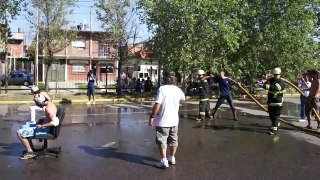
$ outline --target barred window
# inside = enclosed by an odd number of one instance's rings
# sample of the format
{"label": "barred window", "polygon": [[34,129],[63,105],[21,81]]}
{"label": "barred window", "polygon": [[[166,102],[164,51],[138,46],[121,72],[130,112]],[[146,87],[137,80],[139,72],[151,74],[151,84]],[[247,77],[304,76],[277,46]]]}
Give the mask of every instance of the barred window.
{"label": "barred window", "polygon": [[110,53],[110,49],[109,44],[105,43],[100,43],[99,45],[99,49],[98,56],[101,57],[109,57]]}

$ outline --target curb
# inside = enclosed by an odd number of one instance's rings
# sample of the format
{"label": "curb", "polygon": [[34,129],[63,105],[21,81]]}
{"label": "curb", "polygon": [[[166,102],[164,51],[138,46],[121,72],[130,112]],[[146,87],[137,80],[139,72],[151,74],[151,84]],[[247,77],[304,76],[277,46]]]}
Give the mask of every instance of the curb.
{"label": "curb", "polygon": [[[116,98],[95,99],[95,102],[99,103],[100,102],[107,102],[111,103],[120,102],[135,102],[154,101],[155,99],[155,97],[124,97],[118,98],[114,97]],[[65,98],[61,99],[52,101],[57,104],[84,104],[89,101],[87,100],[89,99],[80,98],[82,99],[66,99]],[[23,101],[13,100],[7,100],[3,101],[0,101],[0,104],[34,104],[34,101],[32,100]],[[186,96],[186,100],[198,100],[198,97],[194,96]],[[299,94],[295,94],[291,93],[293,94],[285,94],[285,97],[298,97],[301,95]],[[263,94],[261,95],[252,95],[256,98],[265,98],[268,96]],[[234,96],[234,99],[241,98],[249,98],[248,95],[243,95],[239,96]],[[210,99],[216,99],[219,97],[216,95],[212,96],[211,95]]]}

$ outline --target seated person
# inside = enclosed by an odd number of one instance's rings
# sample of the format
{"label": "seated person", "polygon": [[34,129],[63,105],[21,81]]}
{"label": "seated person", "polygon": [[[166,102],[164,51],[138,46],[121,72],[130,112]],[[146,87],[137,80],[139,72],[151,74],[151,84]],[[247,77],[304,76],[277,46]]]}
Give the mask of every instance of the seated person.
{"label": "seated person", "polygon": [[[31,122],[35,123],[36,119],[35,121],[36,114],[35,116],[36,110],[41,110],[45,111],[45,106],[38,105],[36,102],[36,105],[30,106],[30,112],[31,118]],[[31,93],[32,93],[34,97],[39,94],[40,94],[44,95],[47,100],[50,101],[51,101],[50,97],[49,97],[48,93],[47,93],[44,91],[40,91],[39,87],[35,85],[31,87]]]}
{"label": "seated person", "polygon": [[[37,105],[43,106],[47,107],[45,109],[45,113],[46,117],[43,122],[40,123],[42,124],[37,124],[35,128],[35,132],[34,135],[48,133],[49,131],[49,127],[56,126],[60,125],[59,124],[59,120],[56,116],[57,112],[57,108],[52,102],[47,100],[45,96],[41,94],[38,94],[34,96],[34,101],[35,101]],[[24,129],[22,128],[17,131],[17,135],[19,139],[27,150],[26,153],[21,156],[20,155],[20,159],[27,159],[35,157],[35,155],[30,144],[28,139],[25,138],[27,137],[23,137],[23,133]]]}

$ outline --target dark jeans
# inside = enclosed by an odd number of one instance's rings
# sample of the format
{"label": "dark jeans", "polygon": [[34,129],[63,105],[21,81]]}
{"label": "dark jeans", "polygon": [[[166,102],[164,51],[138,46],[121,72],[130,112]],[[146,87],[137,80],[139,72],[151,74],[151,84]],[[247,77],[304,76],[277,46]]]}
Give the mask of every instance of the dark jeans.
{"label": "dark jeans", "polygon": [[307,118],[306,115],[306,97],[301,95],[300,98],[300,118],[302,119],[306,119]]}
{"label": "dark jeans", "polygon": [[268,110],[270,119],[272,123],[273,128],[274,127],[277,127],[279,122],[279,120],[282,110],[282,106],[268,106]]}
{"label": "dark jeans", "polygon": [[231,95],[222,95],[222,96],[220,95],[217,102],[215,106],[215,109],[218,109],[226,99],[227,101],[227,102],[232,110],[233,108],[234,110],[234,106]]}
{"label": "dark jeans", "polygon": [[210,107],[209,100],[203,101],[200,100],[199,103],[199,118],[202,120],[204,120],[206,116],[209,116],[210,114],[209,115],[210,111]]}

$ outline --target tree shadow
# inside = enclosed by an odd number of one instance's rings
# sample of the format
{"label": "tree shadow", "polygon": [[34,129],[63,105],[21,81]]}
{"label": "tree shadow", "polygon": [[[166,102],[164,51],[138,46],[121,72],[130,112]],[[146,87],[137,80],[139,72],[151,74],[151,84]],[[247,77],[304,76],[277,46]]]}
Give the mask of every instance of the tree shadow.
{"label": "tree shadow", "polygon": [[155,167],[155,162],[158,162],[158,160],[154,158],[145,156],[132,154],[121,152],[116,148],[110,148],[98,147],[94,147],[82,145],[83,146],[78,146],[79,149],[81,149],[87,153],[92,155],[107,158],[114,158],[130,162],[143,165],[151,166]]}

